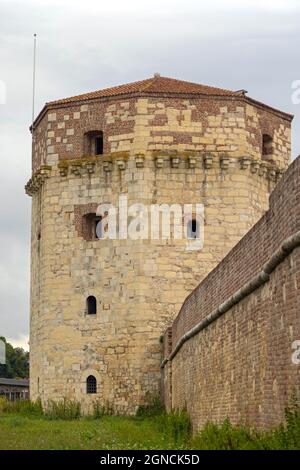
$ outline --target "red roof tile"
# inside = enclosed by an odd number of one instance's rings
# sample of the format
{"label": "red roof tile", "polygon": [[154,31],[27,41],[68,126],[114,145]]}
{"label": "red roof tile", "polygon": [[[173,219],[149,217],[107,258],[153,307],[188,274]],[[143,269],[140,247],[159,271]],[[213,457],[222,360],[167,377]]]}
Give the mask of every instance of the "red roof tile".
{"label": "red roof tile", "polygon": [[189,82],[155,75],[154,77],[140,81],[91,92],[47,103],[48,105],[60,104],[105,97],[112,97],[127,94],[138,94],[142,95],[155,94],[166,94],[203,95],[226,96],[237,96],[241,95],[241,92],[236,92],[223,89]]}

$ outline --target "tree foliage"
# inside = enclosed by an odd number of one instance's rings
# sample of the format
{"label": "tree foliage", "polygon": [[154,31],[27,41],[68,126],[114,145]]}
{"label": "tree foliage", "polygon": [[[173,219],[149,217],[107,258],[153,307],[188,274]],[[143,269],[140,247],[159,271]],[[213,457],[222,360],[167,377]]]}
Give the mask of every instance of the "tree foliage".
{"label": "tree foliage", "polygon": [[29,353],[22,348],[18,347],[14,348],[10,343],[8,343],[4,337],[0,337],[1,340],[5,342],[6,348],[6,364],[0,364],[0,377],[9,378],[28,378],[29,374]]}

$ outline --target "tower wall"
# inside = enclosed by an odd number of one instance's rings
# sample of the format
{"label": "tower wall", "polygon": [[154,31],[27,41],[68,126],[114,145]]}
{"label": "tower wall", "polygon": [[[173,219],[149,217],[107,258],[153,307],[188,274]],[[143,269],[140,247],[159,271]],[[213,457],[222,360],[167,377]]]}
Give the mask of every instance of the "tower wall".
{"label": "tower wall", "polygon": [[[33,156],[33,177],[27,185],[27,192],[32,195],[32,244],[30,370],[32,399],[40,397],[45,401],[65,397],[79,399],[87,411],[95,399],[110,403],[117,412],[132,413],[151,396],[158,394],[160,385],[161,336],[179,310],[184,299],[216,265],[268,208],[268,197],[289,158],[289,123],[272,112],[268,115],[274,138],[274,151],[271,160],[262,159],[259,144],[262,131],[260,125],[268,112],[241,102],[177,99],[152,97],[148,98],[109,100],[73,106],[65,105],[49,110],[41,118],[34,131]],[[187,240],[90,240],[85,238],[84,215],[94,212],[99,204],[108,202],[118,206],[119,196],[127,194],[129,204],[204,204],[204,245],[201,250],[187,251]],[[104,156],[93,157],[83,154],[83,136],[85,132],[102,129],[104,133]],[[86,395],[86,377],[94,374],[98,383],[97,395]],[[96,315],[86,315],[86,298],[90,295],[97,297],[98,307]]]}

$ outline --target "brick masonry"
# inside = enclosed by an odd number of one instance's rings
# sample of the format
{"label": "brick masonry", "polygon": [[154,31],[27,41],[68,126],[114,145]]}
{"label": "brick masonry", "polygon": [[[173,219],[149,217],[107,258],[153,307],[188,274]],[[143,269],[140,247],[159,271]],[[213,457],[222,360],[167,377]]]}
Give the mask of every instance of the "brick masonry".
{"label": "brick masonry", "polygon": [[[32,232],[30,362],[31,398],[41,397],[43,401],[65,397],[78,399],[87,411],[95,398],[110,403],[116,412],[132,413],[151,396],[160,392],[161,336],[177,314],[185,298],[224,257],[268,208],[268,196],[287,167],[290,157],[290,116],[237,94],[204,96],[164,92],[137,93],[67,100],[47,105],[36,120],[33,133],[32,176],[25,189],[32,197]],[[138,202],[146,204],[202,203],[205,207],[204,246],[201,251],[187,251],[186,240],[89,240],[82,219],[100,204],[109,202],[118,206],[119,196],[127,194],[129,205]],[[104,138],[104,155],[97,157],[85,154],[85,132],[102,131]],[[262,156],[262,135],[266,132],[273,137],[273,155]],[[90,373],[97,378],[98,387],[96,396],[88,396],[85,391],[86,378]],[[97,315],[86,315],[86,298],[91,295],[97,298]]]}
{"label": "brick masonry", "polygon": [[[265,428],[273,427],[283,420],[285,407],[291,402],[294,394],[300,398],[300,366],[292,362],[292,342],[300,339],[300,299],[299,295],[300,275],[300,156],[290,167],[271,195],[269,210],[219,264],[186,299],[178,315],[165,335],[163,378],[163,391],[167,408],[187,408],[192,417],[195,429],[201,428],[207,420],[219,422],[228,417],[235,423],[243,423]],[[166,361],[182,337],[206,318],[236,292],[264,270],[271,271],[264,266],[273,256],[272,271],[269,278],[213,322],[186,341],[170,361]],[[286,243],[283,251],[278,251],[282,242],[298,233],[293,251],[287,252]],[[274,268],[274,261],[283,261]]]}

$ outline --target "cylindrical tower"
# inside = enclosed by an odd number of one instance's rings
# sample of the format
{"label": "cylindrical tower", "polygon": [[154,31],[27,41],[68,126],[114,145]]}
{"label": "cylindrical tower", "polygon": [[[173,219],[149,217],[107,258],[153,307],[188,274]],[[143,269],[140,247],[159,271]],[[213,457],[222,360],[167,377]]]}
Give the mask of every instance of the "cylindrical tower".
{"label": "cylindrical tower", "polygon": [[[43,401],[65,397],[79,400],[87,412],[95,399],[108,404],[117,412],[131,413],[158,393],[160,385],[161,335],[178,312],[184,299],[216,265],[267,209],[268,195],[290,160],[290,132],[291,116],[248,98],[243,91],[233,92],[156,76],[150,79],[46,104],[33,125],[33,174],[26,186],[27,193],[32,196],[32,256],[31,279],[30,380],[31,398],[41,397]],[[124,211],[134,204],[142,204],[150,210],[151,205],[204,204],[204,221],[199,228],[204,238],[203,246],[190,248],[186,239],[151,238],[150,220],[147,236],[136,239],[120,235],[119,205]],[[117,208],[117,233],[114,239],[104,238],[95,230],[102,214],[97,213],[98,206],[103,203],[112,204]],[[191,238],[198,230],[198,222],[192,214],[190,222]]]}

